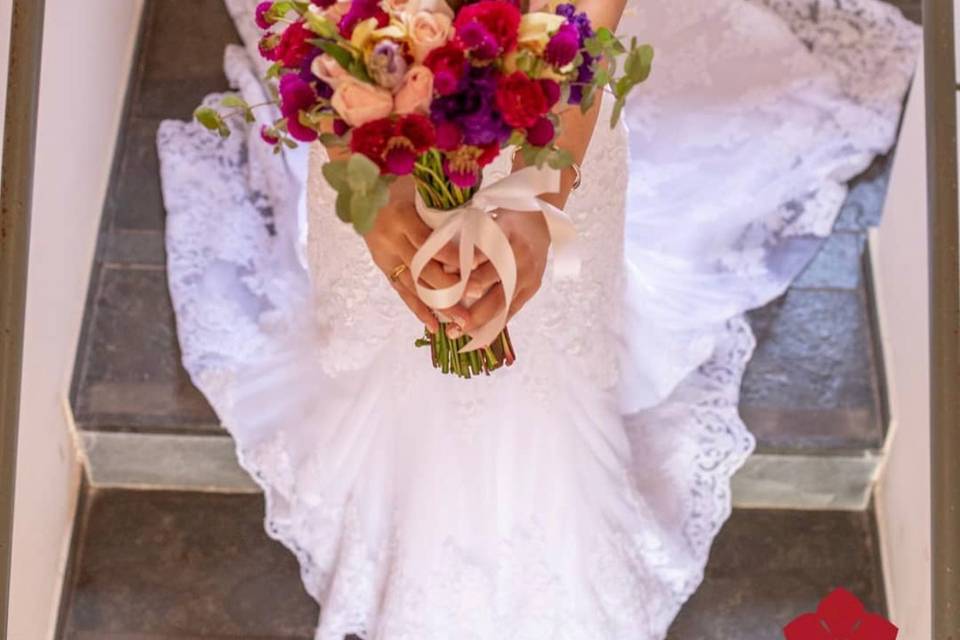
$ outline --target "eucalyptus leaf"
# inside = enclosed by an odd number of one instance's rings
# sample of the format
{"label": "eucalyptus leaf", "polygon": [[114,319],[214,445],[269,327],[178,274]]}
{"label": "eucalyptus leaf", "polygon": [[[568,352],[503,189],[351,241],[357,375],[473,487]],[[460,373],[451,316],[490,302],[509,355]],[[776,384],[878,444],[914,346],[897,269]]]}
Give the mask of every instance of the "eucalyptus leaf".
{"label": "eucalyptus leaf", "polygon": [[347,177],[347,160],[337,160],[328,162],[322,166],[322,173],[324,177],[333,189],[339,193],[350,191],[350,186]]}
{"label": "eucalyptus leaf", "polygon": [[311,11],[307,11],[304,15],[306,20],[306,24],[310,31],[325,39],[336,39],[339,35],[337,28],[329,19],[321,15]]}
{"label": "eucalyptus leaf", "polygon": [[336,200],[335,209],[337,217],[343,222],[348,223],[352,222],[350,205],[351,203],[352,194],[349,190],[338,193]]}
{"label": "eucalyptus leaf", "polygon": [[219,131],[225,124],[219,113],[214,109],[210,107],[198,107],[194,112],[194,118],[204,127],[212,131]]}
{"label": "eucalyptus leaf", "polygon": [[389,201],[389,189],[385,181],[380,181],[367,193],[356,193],[352,194],[350,211],[354,227],[359,234],[364,235],[372,229],[378,213]]}
{"label": "eucalyptus leaf", "polygon": [[248,103],[240,96],[236,94],[226,94],[221,101],[221,105],[226,108],[250,109]]}
{"label": "eucalyptus leaf", "polygon": [[347,162],[347,179],[351,189],[356,192],[361,193],[366,193],[372,190],[380,179],[380,169],[374,162],[362,154],[356,153],[351,156]]}
{"label": "eucalyptus leaf", "polygon": [[610,125],[612,129],[616,127],[621,117],[625,104],[625,98],[618,98],[615,103],[611,117]]}
{"label": "eucalyptus leaf", "polygon": [[571,152],[565,149],[556,149],[552,154],[548,162],[550,167],[557,170],[563,169],[572,166],[574,163],[574,158]]}

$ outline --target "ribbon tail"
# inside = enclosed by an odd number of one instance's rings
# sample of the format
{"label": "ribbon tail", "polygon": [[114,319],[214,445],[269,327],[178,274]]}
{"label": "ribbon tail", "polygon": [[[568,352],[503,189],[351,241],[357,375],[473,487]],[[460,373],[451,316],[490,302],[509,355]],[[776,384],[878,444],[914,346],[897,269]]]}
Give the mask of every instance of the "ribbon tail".
{"label": "ribbon tail", "polygon": [[476,245],[488,258],[500,278],[506,303],[505,307],[492,319],[476,330],[471,332],[471,339],[459,352],[466,353],[489,346],[506,327],[510,307],[516,291],[517,277],[517,264],[512,248],[506,235],[498,224],[484,214],[477,219],[478,227]]}
{"label": "ribbon tail", "polygon": [[564,211],[541,199],[536,200],[544,215],[554,250],[553,275],[555,279],[573,279],[579,276],[581,265],[581,260],[576,248],[577,231],[572,219]]}
{"label": "ribbon tail", "polygon": [[[450,308],[457,304],[462,298],[466,289],[470,273],[469,269],[464,271],[462,262],[459,283],[443,289],[430,289],[420,284],[419,279],[423,270],[432,258],[464,228],[463,212],[452,215],[448,221],[430,235],[428,239],[415,254],[410,266],[411,276],[414,281],[417,294],[421,301],[434,310]],[[470,252],[472,261],[472,247],[464,250],[463,243],[471,240],[462,232],[461,237],[461,259],[466,251]]]}

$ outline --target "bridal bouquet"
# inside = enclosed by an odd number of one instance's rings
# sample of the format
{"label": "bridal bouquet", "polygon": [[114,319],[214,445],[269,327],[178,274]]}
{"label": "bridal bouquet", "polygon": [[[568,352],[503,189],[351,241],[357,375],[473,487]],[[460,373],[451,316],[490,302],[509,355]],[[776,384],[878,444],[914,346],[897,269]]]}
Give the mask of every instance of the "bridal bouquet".
{"label": "bridal bouquet", "polygon": [[[532,0],[276,0],[259,3],[255,19],[264,32],[259,51],[271,62],[267,78],[276,81],[275,98],[281,117],[261,130],[262,139],[277,148],[318,140],[330,147],[345,147],[349,155],[325,164],[322,174],[337,193],[336,214],[362,234],[370,230],[379,210],[388,203],[389,186],[396,177],[412,175],[417,187],[417,207],[424,222],[436,230],[409,265],[418,296],[433,309],[449,308],[462,300],[476,248],[483,252],[498,271],[507,301],[513,298],[517,266],[508,240],[489,214],[499,208],[544,212],[556,246],[569,239],[573,229],[567,216],[536,196],[559,190],[559,171],[573,164],[573,156],[556,145],[563,109],[590,110],[599,91],[609,92],[615,98],[611,126],[616,126],[629,92],[649,76],[654,51],[649,46],[622,42],[607,28],[594,29],[588,16],[569,4]],[[442,323],[439,331],[417,341],[418,346],[429,346],[435,368],[464,377],[487,373],[516,359],[506,326],[508,309],[469,336],[449,339]],[[419,274],[442,246],[460,239],[460,283],[445,290],[432,290],[420,284]],[[238,112],[252,123],[251,105],[232,95],[223,100],[224,112],[203,106],[194,113],[201,125],[228,136],[227,117]],[[483,169],[509,147],[522,156],[525,168],[492,185],[481,185]]]}

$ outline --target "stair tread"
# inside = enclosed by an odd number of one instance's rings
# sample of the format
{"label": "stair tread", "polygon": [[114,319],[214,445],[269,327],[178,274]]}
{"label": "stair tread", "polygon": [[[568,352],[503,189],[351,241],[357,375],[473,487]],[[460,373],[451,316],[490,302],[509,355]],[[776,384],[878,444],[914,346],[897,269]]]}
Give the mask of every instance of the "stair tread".
{"label": "stair tread", "polygon": [[[304,592],[293,555],[267,537],[262,528],[263,504],[261,496],[153,491],[92,490],[86,499],[64,599],[63,640],[142,638],[152,639],[206,637],[311,638],[319,608]],[[732,636],[746,640],[779,637],[781,627],[798,614],[815,609],[818,600],[837,585],[853,591],[871,611],[883,611],[882,583],[876,561],[876,540],[870,512],[736,510],[715,542],[703,585],[680,614],[669,636],[671,640]]]}

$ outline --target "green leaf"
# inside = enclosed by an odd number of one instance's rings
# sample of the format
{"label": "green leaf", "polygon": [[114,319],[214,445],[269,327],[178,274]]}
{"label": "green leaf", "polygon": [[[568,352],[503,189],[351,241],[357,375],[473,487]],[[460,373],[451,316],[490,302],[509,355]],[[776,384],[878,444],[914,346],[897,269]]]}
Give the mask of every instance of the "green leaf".
{"label": "green leaf", "polygon": [[539,149],[535,159],[535,165],[539,168],[545,165],[548,161],[552,155],[553,151],[550,147],[544,147]]}
{"label": "green leaf", "polygon": [[339,193],[350,192],[350,186],[347,177],[347,160],[337,160],[331,161],[323,165],[322,169],[322,173],[324,177],[333,189]]}
{"label": "green leaf", "polygon": [[248,104],[241,96],[234,94],[226,94],[221,101],[221,105],[226,108],[250,109]]}
{"label": "green leaf", "polygon": [[299,14],[301,11],[298,6],[298,3],[291,0],[282,0],[274,2],[273,6],[269,9],[266,15],[268,21],[275,22],[284,18],[288,13],[292,11]]}
{"label": "green leaf", "polygon": [[346,142],[344,137],[336,135],[337,134],[327,132],[320,134],[319,139],[322,144],[327,147],[340,147],[344,146]]}
{"label": "green leaf", "polygon": [[525,138],[525,134],[520,130],[514,130],[511,135],[506,144],[506,146],[511,147],[518,147],[523,144]]}
{"label": "green leaf", "polygon": [[580,107],[581,113],[587,113],[593,106],[595,102],[596,93],[594,84],[585,87],[582,96]]}
{"label": "green leaf", "polygon": [[[280,63],[272,63],[268,68],[266,72],[265,76],[267,80],[279,78],[281,72],[283,68]],[[274,94],[274,99],[278,98]]]}
{"label": "green leaf", "polygon": [[[649,75],[651,66],[650,63],[651,58],[644,54],[644,48],[635,48],[630,51],[625,61],[624,72],[634,85],[639,84],[646,80]],[[648,48],[651,53],[652,49]]]}
{"label": "green leaf", "polygon": [[349,223],[351,222],[351,210],[350,205],[353,193],[348,190],[338,193],[336,200],[335,210],[337,216],[342,222]]}
{"label": "green leaf", "polygon": [[616,127],[619,122],[623,110],[625,105],[625,98],[618,98],[615,103],[611,117],[610,125],[612,129]]}
{"label": "green leaf", "polygon": [[206,128],[212,131],[219,131],[225,124],[220,114],[214,109],[210,107],[198,107],[194,112],[194,119]]}
{"label": "green leaf", "polygon": [[380,179],[380,169],[375,163],[364,155],[359,153],[354,153],[347,162],[347,180],[352,190],[359,193],[366,193],[372,190],[376,185]]}
{"label": "green leaf", "polygon": [[596,58],[601,56],[604,50],[604,46],[597,36],[584,40],[584,47],[589,54],[593,57]]}
{"label": "green leaf", "polygon": [[308,29],[322,38],[331,39],[336,39],[339,35],[337,27],[329,19],[312,11],[308,11],[304,13]]}
{"label": "green leaf", "polygon": [[354,61],[354,57],[349,50],[333,42],[327,41],[320,41],[316,44],[335,60],[344,69],[349,70],[353,65]]}
{"label": "green leaf", "polygon": [[574,164],[574,158],[571,152],[565,149],[557,149],[556,148],[549,159],[548,163],[551,168],[558,170],[566,168]]}
{"label": "green leaf", "polygon": [[364,235],[372,229],[377,215],[381,209],[389,203],[389,188],[387,182],[383,180],[378,180],[375,186],[367,193],[354,193],[351,200],[351,214],[354,226],[357,232]]}

